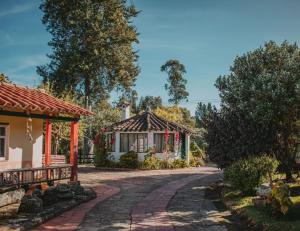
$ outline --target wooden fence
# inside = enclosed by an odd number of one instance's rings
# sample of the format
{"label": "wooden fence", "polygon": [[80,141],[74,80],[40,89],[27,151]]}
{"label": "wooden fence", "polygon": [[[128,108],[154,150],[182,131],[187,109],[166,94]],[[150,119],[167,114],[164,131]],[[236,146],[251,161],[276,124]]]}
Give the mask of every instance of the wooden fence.
{"label": "wooden fence", "polygon": [[66,179],[71,179],[72,165],[66,164],[65,165],[53,166],[37,168],[12,169],[6,170],[1,170],[0,173],[0,187],[15,186],[20,186],[26,184],[32,184],[51,181],[61,180]]}

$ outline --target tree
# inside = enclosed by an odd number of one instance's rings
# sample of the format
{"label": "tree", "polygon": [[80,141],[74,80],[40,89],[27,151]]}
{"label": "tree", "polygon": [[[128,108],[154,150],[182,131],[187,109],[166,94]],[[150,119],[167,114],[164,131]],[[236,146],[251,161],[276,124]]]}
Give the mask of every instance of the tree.
{"label": "tree", "polygon": [[186,100],[187,102],[189,94],[186,89],[187,80],[182,76],[186,73],[185,66],[182,64],[177,60],[170,60],[160,67],[162,72],[166,72],[168,75],[168,80],[166,85],[165,83],[165,89],[168,90],[168,93],[170,97],[169,102],[178,105],[181,101]]}
{"label": "tree", "polygon": [[[220,93],[221,103],[221,108],[219,112],[213,112],[206,122],[210,130],[207,131],[208,135],[213,137],[208,139],[210,148],[215,144],[224,143],[223,147],[232,146],[231,148],[220,149],[210,153],[216,156],[229,155],[237,158],[244,153],[260,154],[265,151],[274,153],[284,169],[288,180],[292,178],[292,169],[295,162],[297,133],[299,129],[297,122],[299,119],[300,91],[300,51],[297,45],[285,42],[279,45],[271,41],[265,44],[265,46],[236,58],[228,76],[220,76],[217,80],[215,85],[218,89]],[[241,136],[238,143],[234,140]],[[214,134],[219,137],[214,140]],[[250,147],[254,145],[256,149]]]}
{"label": "tree", "polygon": [[141,97],[139,103],[138,107],[138,111],[145,111],[149,109],[154,111],[155,110],[159,107],[162,107],[162,98],[160,96],[154,97],[156,96],[144,96],[146,97]]}
{"label": "tree", "polygon": [[265,123],[261,121],[250,120],[238,112],[228,111],[222,110],[218,111],[214,106],[206,113],[201,115],[200,119],[204,129],[204,137],[207,144],[205,148],[206,153],[212,161],[216,162],[220,168],[226,168],[232,163],[240,159],[244,159],[253,155],[260,155],[266,153],[271,154],[273,151],[273,145],[275,141],[275,126],[271,123]]}
{"label": "tree", "polygon": [[172,121],[176,123],[180,124],[189,128],[193,129],[195,125],[195,121],[194,118],[191,117],[190,112],[188,109],[175,106],[171,107],[163,107],[163,106],[158,108],[153,112],[159,116],[160,116],[166,119],[167,120]]}
{"label": "tree", "polygon": [[38,66],[37,71],[43,78],[44,82],[52,82],[55,92],[58,94],[65,91],[65,89],[71,89],[80,95],[84,96],[86,107],[108,97],[108,95],[114,88],[129,91],[134,84],[139,71],[136,63],[138,58],[137,53],[133,50],[132,45],[138,42],[136,29],[132,24],[132,19],[137,16],[138,12],[134,6],[126,4],[126,0],[113,0],[107,1],[97,0],[93,1],[87,0],[76,1],[62,0],[45,0],[40,7],[44,14],[42,21],[52,36],[52,40],[48,43],[52,47],[53,53],[49,55],[50,63],[44,66]]}
{"label": "tree", "polygon": [[0,84],[2,82],[6,83],[10,83],[11,82],[7,76],[5,74],[1,73],[0,74]]}

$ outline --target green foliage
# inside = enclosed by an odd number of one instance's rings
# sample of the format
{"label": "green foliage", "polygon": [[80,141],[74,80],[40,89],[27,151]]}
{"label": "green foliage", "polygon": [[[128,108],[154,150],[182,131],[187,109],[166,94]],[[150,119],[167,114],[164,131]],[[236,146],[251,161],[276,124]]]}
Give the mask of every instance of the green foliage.
{"label": "green foliage", "polygon": [[176,169],[177,168],[184,168],[188,167],[188,165],[186,161],[187,160],[180,159],[177,159],[173,160],[170,164],[170,168]]}
{"label": "green foliage", "polygon": [[138,111],[145,111],[149,109],[154,110],[155,110],[159,107],[162,107],[162,98],[160,96],[154,97],[156,96],[144,96],[146,97],[141,97],[140,100],[138,107]]}
{"label": "green foliage", "polygon": [[94,116],[85,118],[81,121],[91,128],[90,134],[84,134],[91,139],[92,139],[103,129],[117,122],[121,121],[121,113],[119,109],[111,106],[108,101],[104,100],[101,100],[100,102],[96,104],[93,108],[93,112],[96,114]]}
{"label": "green foliage", "polygon": [[156,155],[152,153],[149,153],[144,156],[144,161],[142,163],[142,168],[147,169],[160,169],[162,167],[161,164],[162,161],[157,157],[156,156]]}
{"label": "green foliage", "polygon": [[273,185],[273,187],[271,193],[268,198],[267,203],[270,209],[272,214],[275,215],[281,214],[286,215],[293,204],[289,196],[289,186],[281,181],[280,181]]}
{"label": "green foliage", "polygon": [[115,165],[114,161],[112,156],[107,152],[106,145],[105,135],[102,133],[101,133],[96,136],[94,150],[94,162],[96,167],[114,167]]}
{"label": "green foliage", "polygon": [[129,151],[129,152],[120,156],[119,166],[122,168],[131,168],[133,169],[138,168],[139,165],[138,160],[138,155],[137,153],[133,151]]}
{"label": "green foliage", "polygon": [[205,159],[205,154],[203,150],[199,148],[200,147],[196,144],[198,143],[192,142],[190,144],[190,150],[192,154],[193,157],[199,157],[197,158]]}
{"label": "green foliage", "polygon": [[296,122],[299,117],[300,65],[300,50],[296,44],[289,44],[285,42],[279,45],[271,41],[265,44],[265,46],[243,55],[236,58],[228,76],[220,76],[217,80],[215,85],[220,92],[221,104],[220,110],[199,105],[200,109],[200,122],[206,130],[207,134],[205,138],[208,145],[206,151],[212,161],[217,162],[220,167],[226,167],[231,163],[241,158],[245,158],[250,155],[259,155],[273,152],[284,167],[287,177],[291,179],[291,173],[292,167],[295,161],[295,143],[299,127]]}
{"label": "green foliage", "polygon": [[11,82],[7,76],[5,74],[1,73],[0,74],[0,84],[2,82],[6,83],[10,83]]}
{"label": "green foliage", "polygon": [[168,75],[168,82],[165,86],[165,89],[168,90],[168,93],[170,97],[169,102],[174,104],[177,105],[183,100],[187,101],[189,94],[186,89],[187,80],[182,76],[186,73],[185,66],[182,64],[177,60],[168,60],[165,64],[161,66],[161,70],[162,72],[166,72]]}
{"label": "green foliage", "polygon": [[191,117],[190,112],[188,109],[176,106],[168,107],[163,107],[163,106],[158,108],[153,112],[159,116],[160,116],[166,119],[167,120],[172,121],[174,122],[190,128],[194,128],[195,122],[194,118]]}
{"label": "green foliage", "polygon": [[205,166],[205,162],[203,158],[195,156],[190,152],[189,155],[189,166],[194,167]]}
{"label": "green foliage", "polygon": [[240,190],[243,194],[248,195],[255,194],[255,188],[262,184],[265,180],[270,179],[276,170],[278,166],[278,162],[273,158],[264,155],[259,157],[254,156],[234,162],[234,163],[225,169],[224,174],[225,180],[230,182],[234,189]]}
{"label": "green foliage", "polygon": [[133,49],[133,44],[138,43],[136,28],[132,25],[133,19],[139,14],[133,5],[127,4],[126,0],[114,0],[106,1],[98,0],[94,1],[86,0],[77,1],[61,0],[44,0],[40,7],[44,14],[42,20],[47,29],[52,34],[52,39],[49,43],[53,52],[50,56],[50,63],[44,66],[39,66],[37,69],[38,74],[42,76],[44,82],[51,81],[54,85],[55,91],[59,93],[65,91],[65,89],[70,89],[85,97],[86,105],[96,102],[100,99],[106,98],[111,91],[116,88],[129,91],[134,84],[139,71],[137,64],[138,55]]}

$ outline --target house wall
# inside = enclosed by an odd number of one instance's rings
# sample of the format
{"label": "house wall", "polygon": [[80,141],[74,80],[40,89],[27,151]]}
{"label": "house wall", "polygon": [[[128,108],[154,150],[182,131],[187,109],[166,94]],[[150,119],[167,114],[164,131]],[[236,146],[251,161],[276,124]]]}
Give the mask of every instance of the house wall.
{"label": "house wall", "polygon": [[32,135],[33,139],[31,143],[26,136],[27,125],[27,118],[8,116],[0,116],[0,123],[8,124],[8,139],[7,146],[6,155],[5,159],[0,159],[0,170],[8,169],[12,169],[32,167],[41,167],[42,165],[43,137],[43,119],[32,119]]}
{"label": "house wall", "polygon": [[[115,161],[119,161],[121,155],[125,154],[125,152],[120,152],[120,132],[116,132],[115,135],[116,136],[115,143],[115,152],[110,152],[110,153],[114,158]],[[126,133],[147,133],[148,135],[148,149],[153,147],[154,145],[154,133],[166,133],[163,131],[159,131],[155,132],[149,131],[151,132],[123,132]],[[185,134],[186,144],[184,148],[186,153],[189,153],[190,147],[190,136],[189,134]],[[172,159],[176,159],[180,158],[180,154],[178,153],[169,153],[169,158]],[[139,161],[143,161],[144,160],[144,156],[148,153],[138,153],[138,159]],[[156,156],[161,159],[163,159],[165,158],[165,154],[163,153],[156,153]],[[186,157],[186,159],[189,163],[189,159],[187,154]],[[169,133],[173,133],[175,132],[171,132]]]}

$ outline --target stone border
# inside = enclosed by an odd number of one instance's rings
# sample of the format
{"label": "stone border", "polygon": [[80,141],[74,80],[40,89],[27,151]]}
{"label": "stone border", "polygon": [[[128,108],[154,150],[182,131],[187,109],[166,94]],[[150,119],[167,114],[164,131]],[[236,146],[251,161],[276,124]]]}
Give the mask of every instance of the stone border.
{"label": "stone border", "polygon": [[95,205],[104,200],[114,195],[115,194],[120,192],[119,188],[103,184],[96,187],[94,190],[98,196],[94,199],[88,202],[80,205],[81,206],[76,207],[71,210],[64,213],[59,216],[54,218],[34,229],[32,230],[39,231],[45,231],[49,230],[53,231],[54,230],[58,231],[62,230],[69,231],[77,229],[81,226],[80,225],[84,218],[86,213],[90,211]]}

